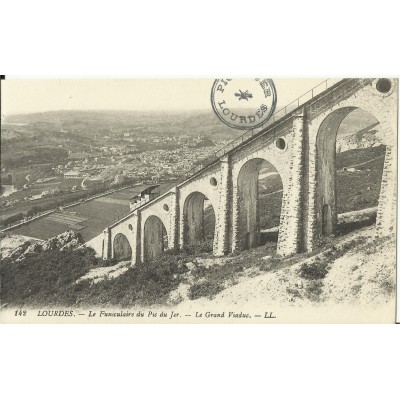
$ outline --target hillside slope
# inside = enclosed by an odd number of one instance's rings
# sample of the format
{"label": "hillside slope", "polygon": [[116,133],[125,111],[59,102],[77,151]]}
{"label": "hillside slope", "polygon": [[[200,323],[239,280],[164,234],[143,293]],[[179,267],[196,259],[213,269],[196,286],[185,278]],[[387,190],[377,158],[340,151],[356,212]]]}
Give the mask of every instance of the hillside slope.
{"label": "hillside slope", "polygon": [[[271,311],[276,315],[276,322],[333,322],[337,320],[355,322],[390,322],[394,318],[395,272],[395,240],[390,238],[376,239],[373,225],[328,240],[313,254],[298,254],[291,257],[281,258],[275,256],[276,244],[269,242],[265,245],[234,255],[218,258],[206,253],[198,254],[187,253],[167,254],[160,260],[129,269],[126,262],[117,263],[96,258],[93,250],[82,247],[61,251],[45,246],[35,246],[43,249],[19,260],[3,259],[0,267],[2,300],[2,307],[41,307],[108,308],[172,310],[187,315],[209,312],[229,312],[247,314],[248,322],[263,322],[255,317]],[[371,220],[372,210],[347,214],[345,220],[338,222]]]}
{"label": "hillside slope", "polygon": [[[241,256],[240,263],[244,266],[244,270],[236,273],[225,284],[225,288],[213,296],[191,300],[187,299],[177,305],[176,310],[183,310],[187,313],[209,310],[250,311],[254,315],[254,311],[275,311],[281,320],[289,316],[293,318],[296,312],[306,323],[314,317],[310,315],[307,321],[307,315],[310,311],[317,312],[322,310],[333,321],[335,316],[330,315],[330,310],[341,309],[345,314],[348,310],[390,310],[395,298],[395,241],[388,238],[379,240],[374,238],[374,227],[368,227],[341,238],[335,239],[333,247],[327,248],[319,254],[309,257],[300,255],[276,264],[272,258],[260,255],[260,248]],[[182,285],[178,290],[181,296],[186,290]],[[218,264],[208,268],[221,268]]]}

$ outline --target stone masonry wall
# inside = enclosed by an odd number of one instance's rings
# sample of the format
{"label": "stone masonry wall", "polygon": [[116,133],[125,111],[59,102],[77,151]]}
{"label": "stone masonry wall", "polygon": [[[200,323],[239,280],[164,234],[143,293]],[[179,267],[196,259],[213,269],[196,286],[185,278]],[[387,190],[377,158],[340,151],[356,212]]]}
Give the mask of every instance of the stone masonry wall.
{"label": "stone masonry wall", "polygon": [[230,220],[231,200],[232,202],[231,193],[232,186],[231,183],[231,168],[229,156],[226,156],[221,159],[220,166],[220,175],[218,191],[218,208],[216,214],[218,214],[218,218],[216,218],[215,231],[214,238],[215,236],[213,254],[219,256],[223,256],[229,252],[229,226]]}
{"label": "stone masonry wall", "polygon": [[134,228],[136,224],[136,215],[131,215],[130,217],[123,221],[119,223],[115,224],[108,228],[109,230],[109,246],[108,244],[109,249],[108,258],[114,258],[114,239],[116,235],[120,233],[124,235],[127,239],[131,247],[132,253],[132,260],[135,254],[136,235],[136,231]]}
{"label": "stone masonry wall", "polygon": [[[218,208],[219,210],[219,188],[221,184],[221,170],[220,164],[216,164],[197,176],[197,178],[193,180],[178,186],[179,194],[179,225],[178,229],[179,235],[179,247],[182,247],[185,243],[184,232],[185,234],[184,225],[185,224],[184,217],[184,209],[187,198],[195,192],[199,192],[206,196],[213,208],[215,215],[215,224],[216,228],[220,225]],[[214,249],[217,249],[217,237],[214,232]],[[217,184],[215,187],[211,182],[212,177],[216,180]]]}
{"label": "stone masonry wall", "polygon": [[[162,221],[167,231],[169,249],[184,245],[184,204],[189,195],[197,191],[204,194],[213,206],[215,215],[214,254],[221,255],[238,250],[238,177],[242,167],[249,161],[256,159],[266,160],[276,168],[282,180],[283,194],[277,253],[284,256],[301,251],[312,252],[317,245],[320,234],[318,220],[322,216],[317,212],[316,195],[318,187],[317,174],[317,137],[322,123],[332,112],[345,108],[360,108],[371,113],[380,123],[380,130],[385,134],[386,153],[377,220],[377,232],[382,235],[392,231],[395,227],[396,201],[397,110],[398,80],[391,79],[391,90],[384,94],[377,90],[377,79],[348,79],[340,82],[304,105],[303,110],[270,125],[262,135],[255,137],[232,151],[218,162],[177,187],[168,194],[138,209],[137,213],[104,231],[104,257],[112,257],[112,240],[116,233],[124,233],[132,245],[132,262],[137,263],[143,253],[143,230],[146,219],[152,215],[158,216]],[[278,137],[285,141],[285,146],[281,150],[277,144]],[[129,230],[129,223],[134,228]]]}
{"label": "stone masonry wall", "polygon": [[304,166],[303,159],[303,121],[304,117],[302,113],[293,117],[292,134],[292,144],[291,155],[289,163],[289,178],[288,187],[284,199],[284,204],[281,221],[280,234],[280,238],[277,249],[277,254],[281,256],[286,256],[298,253],[301,249],[302,243],[301,237],[302,227],[302,209],[303,173]]}
{"label": "stone masonry wall", "polygon": [[[291,119],[277,126],[268,137],[264,136],[260,136],[247,145],[232,154],[232,196],[231,227],[231,252],[240,251],[238,219],[239,214],[238,189],[238,180],[241,169],[248,162],[255,159],[260,159],[270,162],[275,168],[281,177],[283,188],[283,196],[281,212],[281,218],[278,241],[278,247],[283,250],[287,244],[280,242],[285,241],[286,233],[287,200],[288,195],[289,175],[289,165],[292,153],[292,143],[293,137],[292,124]],[[276,144],[276,140],[280,138],[285,139],[285,149],[279,149]]]}
{"label": "stone masonry wall", "polygon": [[[384,95],[376,89],[377,79],[353,79],[340,86],[331,94],[320,100],[321,104],[312,105],[306,109],[307,139],[309,148],[308,153],[308,202],[306,236],[306,243],[305,250],[311,252],[316,248],[321,233],[318,228],[320,225],[319,220],[322,216],[317,211],[316,198],[317,184],[317,137],[322,123],[332,112],[346,108],[360,108],[370,113],[380,122],[380,131],[384,134],[386,146],[396,149],[397,129],[397,100],[398,80],[392,80],[392,90]],[[386,210],[379,213],[377,225],[387,225],[386,221],[379,224],[379,220],[384,214],[392,215],[394,207],[392,201],[393,195],[385,196],[379,202],[379,208]],[[386,171],[395,171],[394,160],[389,157],[386,162]],[[381,193],[387,193],[386,184],[382,183]],[[389,180],[392,187],[395,180],[393,174]]]}
{"label": "stone masonry wall", "polygon": [[397,159],[395,149],[390,146],[387,146],[385,156],[379,201],[378,206],[376,229],[377,236],[387,236],[394,233],[396,228],[396,209],[397,177],[397,172],[395,167],[396,159]]}
{"label": "stone masonry wall", "polygon": [[163,196],[157,201],[152,202],[152,203],[141,208],[139,210],[141,218],[140,229],[140,240],[141,244],[140,257],[143,262],[145,252],[144,249],[144,244],[145,242],[144,237],[145,229],[144,229],[146,222],[149,217],[154,216],[158,217],[162,222],[165,228],[167,233],[168,245],[168,249],[173,249],[175,245],[175,240],[176,230],[174,217],[175,215],[174,211],[175,207],[176,195],[175,193],[170,192]]}

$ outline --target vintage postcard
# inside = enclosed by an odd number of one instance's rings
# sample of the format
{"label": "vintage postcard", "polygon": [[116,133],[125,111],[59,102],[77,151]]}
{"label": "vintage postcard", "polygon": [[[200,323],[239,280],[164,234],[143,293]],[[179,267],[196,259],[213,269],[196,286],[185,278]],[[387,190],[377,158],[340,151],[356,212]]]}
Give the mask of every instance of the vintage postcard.
{"label": "vintage postcard", "polygon": [[1,79],[1,203],[0,207],[1,287],[0,322],[5,323],[394,323],[396,319],[396,225],[397,189],[398,82],[397,77],[328,79],[256,77],[161,79],[152,78],[118,79],[8,79]]}

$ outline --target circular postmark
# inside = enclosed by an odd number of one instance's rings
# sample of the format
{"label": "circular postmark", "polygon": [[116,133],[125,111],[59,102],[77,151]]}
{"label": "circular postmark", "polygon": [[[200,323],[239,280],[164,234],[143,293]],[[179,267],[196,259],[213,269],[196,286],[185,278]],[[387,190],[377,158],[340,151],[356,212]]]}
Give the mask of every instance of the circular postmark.
{"label": "circular postmark", "polygon": [[265,123],[271,117],[275,110],[277,98],[276,90],[272,80],[264,78],[244,79],[237,78],[231,79],[225,78],[215,80],[211,92],[211,103],[214,111],[220,120],[229,126],[236,129],[247,130],[259,127]]}

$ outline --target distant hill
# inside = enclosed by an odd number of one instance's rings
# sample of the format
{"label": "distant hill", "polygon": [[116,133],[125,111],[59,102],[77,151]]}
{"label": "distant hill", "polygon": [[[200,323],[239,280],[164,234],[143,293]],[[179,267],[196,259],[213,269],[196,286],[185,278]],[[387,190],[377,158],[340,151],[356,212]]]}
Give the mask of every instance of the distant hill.
{"label": "distant hill", "polygon": [[[57,147],[64,148],[54,153],[54,158],[63,160],[67,157],[65,151],[71,153],[94,150],[113,141],[122,140],[123,136],[128,133],[130,138],[134,141],[138,152],[152,150],[158,148],[171,149],[180,145],[175,141],[156,145],[152,138],[166,136],[193,138],[203,137],[203,142],[196,146],[211,146],[219,140],[229,141],[238,137],[242,132],[228,127],[217,118],[212,111],[202,111],[178,113],[123,111],[61,111],[39,113],[8,116],[2,121],[1,132],[1,145],[2,164],[9,167],[17,165],[28,165],[34,162],[40,162],[41,153],[51,154],[51,150]],[[379,146],[382,142],[377,123],[368,113],[355,111],[345,118],[341,125],[337,139],[337,149],[339,153],[351,150]],[[52,158],[46,156],[43,162],[53,162]],[[145,142],[139,140],[151,139]],[[347,135],[349,131],[355,133]]]}
{"label": "distant hill", "polygon": [[239,136],[240,132],[227,126],[220,121],[211,110],[209,112],[205,111],[178,113],[119,111],[97,111],[53,111],[40,113],[15,115],[6,117],[4,123],[9,124],[18,123],[27,125],[6,125],[9,130],[11,126],[14,132],[27,133],[33,130],[37,133],[49,131],[63,131],[67,134],[73,132],[82,136],[91,137],[101,134],[114,135],[128,132],[140,135],[182,135],[197,136],[212,133],[212,139],[233,139]]}
{"label": "distant hill", "polygon": [[[95,150],[105,145],[116,144],[127,144],[123,140],[124,134],[128,134],[135,144],[138,152],[160,149],[173,149],[180,146],[176,140],[166,143],[151,140],[156,137],[176,137],[189,139],[203,137],[202,141],[196,146],[213,146],[215,141],[223,140],[228,142],[239,136],[240,132],[223,124],[212,112],[170,113],[149,113],[126,111],[52,111],[40,113],[8,116],[2,121],[1,132],[1,144],[2,166],[12,167],[17,164],[28,165],[36,161],[38,157],[35,148],[53,148],[59,146],[71,153]],[[142,141],[147,138],[147,142]],[[58,153],[55,158],[59,158]]]}

